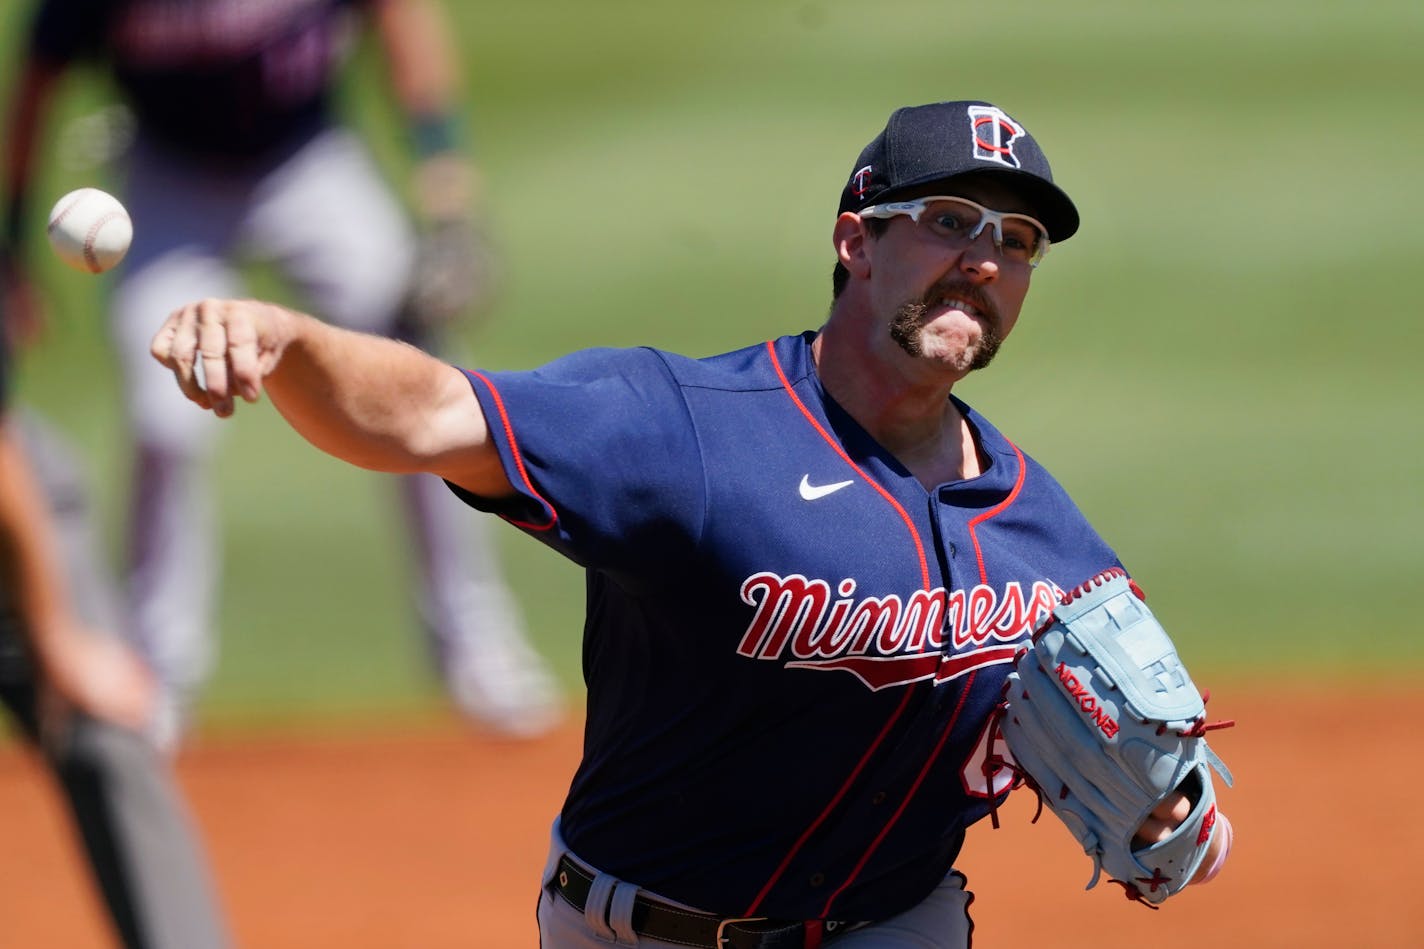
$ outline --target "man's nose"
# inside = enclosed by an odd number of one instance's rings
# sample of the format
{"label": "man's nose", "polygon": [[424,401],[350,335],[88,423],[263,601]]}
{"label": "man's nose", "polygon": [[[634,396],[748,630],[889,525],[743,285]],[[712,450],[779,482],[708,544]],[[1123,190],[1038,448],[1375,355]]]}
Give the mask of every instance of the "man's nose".
{"label": "man's nose", "polygon": [[986,224],[979,231],[965,248],[961,256],[960,269],[980,282],[986,283],[995,280],[999,274],[1000,264],[1000,254],[993,229]]}

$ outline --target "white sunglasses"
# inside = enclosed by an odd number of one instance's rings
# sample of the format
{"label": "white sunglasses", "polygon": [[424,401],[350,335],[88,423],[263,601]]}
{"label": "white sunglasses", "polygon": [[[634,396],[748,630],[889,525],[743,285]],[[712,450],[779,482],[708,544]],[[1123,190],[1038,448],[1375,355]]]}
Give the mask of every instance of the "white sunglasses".
{"label": "white sunglasses", "polygon": [[996,211],[965,198],[954,196],[927,196],[911,200],[890,202],[868,206],[857,213],[862,217],[885,219],[901,215],[908,216],[917,224],[927,227],[953,246],[962,247],[973,243],[987,226],[991,226],[995,245],[1003,258],[1036,268],[1047,252],[1050,242],[1045,226],[1035,218],[1024,214]]}

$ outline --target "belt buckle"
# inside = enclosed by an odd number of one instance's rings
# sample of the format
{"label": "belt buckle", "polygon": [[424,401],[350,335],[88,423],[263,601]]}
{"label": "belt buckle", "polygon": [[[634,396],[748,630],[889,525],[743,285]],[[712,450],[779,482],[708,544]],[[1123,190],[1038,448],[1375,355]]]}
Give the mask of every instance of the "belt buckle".
{"label": "belt buckle", "polygon": [[746,918],[725,918],[719,921],[714,937],[716,949],[721,949],[729,944],[731,937],[723,934],[727,926],[736,924],[767,921],[768,917],[748,917]]}

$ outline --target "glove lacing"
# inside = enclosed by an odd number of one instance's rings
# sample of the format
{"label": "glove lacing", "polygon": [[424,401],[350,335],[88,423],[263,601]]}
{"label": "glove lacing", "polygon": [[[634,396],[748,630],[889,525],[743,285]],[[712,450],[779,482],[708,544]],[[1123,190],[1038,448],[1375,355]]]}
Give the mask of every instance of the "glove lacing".
{"label": "glove lacing", "polygon": [[[1007,694],[1011,684],[1006,680],[1003,685],[1001,698],[991,713],[983,773],[989,793],[990,808],[989,813],[993,829],[999,829],[998,809],[1001,798],[1006,801],[1008,795],[1020,787],[1027,787],[1034,791],[1037,799],[1037,807],[1030,823],[1036,823],[1043,810],[1043,793],[1037,782],[1014,761],[997,754],[993,750],[1002,732],[1002,720],[1008,713]],[[1006,770],[1011,772],[1012,779],[1008,788],[1000,794],[993,791],[998,774]],[[1015,661],[1026,652],[1026,647],[1016,655]],[[1066,796],[1066,785],[1063,791]]]}
{"label": "glove lacing", "polygon": [[[991,714],[983,773],[990,792],[990,806],[989,815],[993,829],[999,829],[998,809],[1001,797],[1006,801],[1008,795],[1020,787],[1027,787],[1036,794],[1036,808],[1030,823],[1036,824],[1044,808],[1044,790],[1030,775],[1015,762],[992,752],[1001,731],[1003,718],[1008,714],[1007,696],[1011,684],[1005,680],[1001,699]],[[1168,881],[1160,876],[1160,869],[1154,868],[1152,877],[1139,879],[1134,883],[1110,877],[1108,881],[1123,887],[1125,898],[1155,911],[1161,907],[1147,900],[1137,883],[1147,884],[1152,890]],[[1234,727],[1235,719],[1207,723],[1204,712],[1185,729],[1178,730],[1178,735],[1185,738],[1200,738],[1210,731]],[[1009,787],[1001,794],[993,793],[995,779],[1004,770],[1011,771],[1013,779]],[[1051,616],[1033,635],[1035,639],[1056,621]],[[1202,694],[1203,709],[1210,700],[1210,690],[1203,689]],[[1059,790],[1059,799],[1065,799],[1070,792],[1066,784]],[[1168,727],[1164,724],[1158,727],[1157,734],[1164,734]],[[1015,657],[1015,662],[1027,651],[1025,647]],[[1026,692],[1023,697],[1025,701],[1030,700]],[[1110,576],[1113,571],[1106,571],[1105,575]]]}

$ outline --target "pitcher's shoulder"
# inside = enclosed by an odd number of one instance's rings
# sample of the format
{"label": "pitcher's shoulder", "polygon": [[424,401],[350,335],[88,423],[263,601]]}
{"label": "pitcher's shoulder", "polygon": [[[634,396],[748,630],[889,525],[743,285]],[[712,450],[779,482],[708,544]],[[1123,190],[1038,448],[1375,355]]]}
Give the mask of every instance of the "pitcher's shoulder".
{"label": "pitcher's shoulder", "polygon": [[787,382],[793,384],[813,372],[810,350],[811,332],[762,341],[713,356],[693,357],[654,350],[681,386],[734,391],[755,391],[782,388]]}

